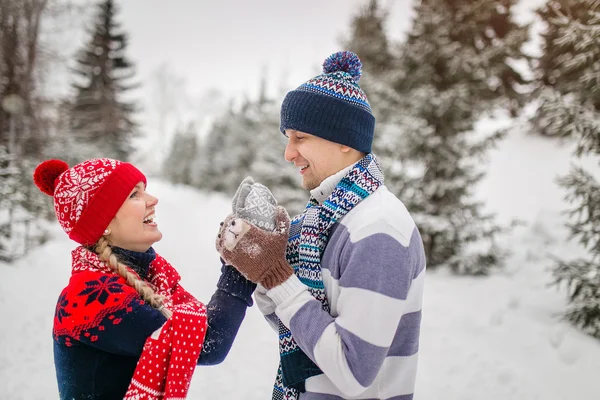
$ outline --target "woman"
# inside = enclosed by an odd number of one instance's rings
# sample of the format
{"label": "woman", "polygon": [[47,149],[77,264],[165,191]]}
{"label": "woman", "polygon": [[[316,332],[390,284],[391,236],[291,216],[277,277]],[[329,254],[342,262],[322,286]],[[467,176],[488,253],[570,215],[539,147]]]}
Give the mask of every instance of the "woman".
{"label": "woman", "polygon": [[110,159],[100,158],[85,161],[71,168],[61,160],[49,160],[39,164],[34,173],[34,181],[41,191],[53,197],[56,215],[60,224],[69,237],[81,245],[72,251],[72,273],[69,283],[59,296],[54,319],[54,354],[60,399],[139,399],[185,398],[195,366],[218,364],[226,357],[248,308],[252,303],[251,296],[255,286],[230,266],[223,265],[217,289],[206,307],[179,285],[180,276],[174,268],[151,247],[163,237],[155,221],[155,208],[159,200],[146,192],[146,177],[132,164]]}

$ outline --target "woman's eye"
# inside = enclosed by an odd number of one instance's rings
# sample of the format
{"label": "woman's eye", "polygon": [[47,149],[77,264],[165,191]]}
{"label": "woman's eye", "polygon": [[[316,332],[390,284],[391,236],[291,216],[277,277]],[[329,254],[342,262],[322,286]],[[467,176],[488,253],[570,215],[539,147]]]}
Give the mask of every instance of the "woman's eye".
{"label": "woman's eye", "polygon": [[138,195],[138,191],[134,191],[130,196],[130,198],[133,198],[137,196]]}

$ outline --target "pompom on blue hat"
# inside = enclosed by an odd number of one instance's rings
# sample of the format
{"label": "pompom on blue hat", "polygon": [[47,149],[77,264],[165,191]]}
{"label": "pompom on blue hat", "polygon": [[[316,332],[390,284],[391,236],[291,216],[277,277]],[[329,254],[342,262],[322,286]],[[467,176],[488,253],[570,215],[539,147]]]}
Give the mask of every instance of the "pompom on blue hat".
{"label": "pompom on blue hat", "polygon": [[285,134],[286,129],[301,131],[338,143],[343,144],[365,153],[370,153],[373,139],[375,124],[375,119],[366,95],[358,85],[362,72],[362,63],[357,55],[349,51],[342,51],[331,55],[323,62],[323,73],[304,83],[294,90],[288,92],[282,104],[280,116],[280,131]]}

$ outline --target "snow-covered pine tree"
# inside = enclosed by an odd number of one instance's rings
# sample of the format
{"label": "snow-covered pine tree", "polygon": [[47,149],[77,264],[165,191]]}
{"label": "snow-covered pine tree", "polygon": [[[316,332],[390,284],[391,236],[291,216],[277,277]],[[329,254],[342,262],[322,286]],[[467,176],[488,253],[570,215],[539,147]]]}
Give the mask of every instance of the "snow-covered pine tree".
{"label": "snow-covered pine tree", "polygon": [[368,4],[362,7],[360,11],[352,18],[350,38],[345,43],[348,49],[358,54],[363,64],[363,75],[360,82],[361,86],[371,87],[368,82],[371,77],[378,78],[383,74],[389,72],[394,61],[390,41],[387,36],[386,30],[386,26],[389,15],[388,11],[382,8],[378,0],[369,0]]}
{"label": "snow-covered pine tree", "polygon": [[[577,157],[584,155],[597,157],[600,163],[600,78],[598,66],[600,62],[600,0],[573,0],[569,1],[549,1],[540,13],[546,20],[548,31],[545,38],[552,38],[551,42],[545,42],[544,51],[550,51],[552,59],[547,55],[542,56],[548,63],[540,62],[540,68],[545,68],[543,76],[552,77],[554,89],[546,99],[544,112],[548,122],[547,127],[552,135],[570,135],[578,141],[575,153]],[[566,286],[570,304],[565,317],[590,335],[600,338],[600,229],[600,184],[591,173],[575,165],[569,174],[559,179],[559,183],[567,192],[566,198],[572,205],[570,212],[571,221],[568,225],[572,239],[578,241],[587,254],[577,259],[558,259],[553,270],[554,284]]]}
{"label": "snow-covered pine tree", "polygon": [[[581,74],[598,59],[589,56],[597,55],[597,47],[593,37],[581,37],[581,29],[589,29],[582,27],[593,26],[597,15],[600,2],[596,0],[550,0],[536,12],[546,28],[542,35],[542,53],[538,60],[538,70],[540,78],[545,85],[555,88],[564,94],[582,88]],[[585,81],[587,90],[586,99],[593,100],[593,104],[600,109],[600,90],[592,79]]]}
{"label": "snow-covered pine tree", "polygon": [[272,99],[262,104],[256,116],[259,129],[256,133],[256,140],[259,145],[254,159],[251,165],[249,174],[257,181],[265,185],[270,189],[280,205],[284,206],[292,216],[303,211],[310,195],[301,187],[301,178],[296,168],[290,163],[284,159],[284,151],[288,140],[279,132],[280,114],[280,107]]}
{"label": "snow-covered pine tree", "polygon": [[239,109],[230,108],[228,112],[217,120],[209,132],[203,145],[197,170],[194,185],[205,190],[221,192],[232,196],[240,183],[248,174],[256,181],[266,185],[273,193],[279,204],[287,208],[291,215],[303,211],[309,196],[301,187],[299,174],[291,164],[284,159],[286,139],[279,131],[279,104],[267,95],[267,79],[263,77],[260,82],[258,97],[254,100],[246,99]]}
{"label": "snow-covered pine tree", "polygon": [[258,99],[254,104],[252,116],[257,128],[255,134],[256,152],[249,170],[249,175],[270,189],[280,205],[284,206],[292,216],[303,211],[308,200],[308,195],[301,187],[301,179],[295,167],[284,158],[284,153],[287,140],[279,130],[280,122],[280,104],[268,95],[268,84],[266,70],[260,81]]}
{"label": "snow-covered pine tree", "polygon": [[198,170],[194,172],[194,185],[204,190],[220,192],[229,195],[233,195],[238,185],[249,173],[250,167],[254,159],[258,143],[255,138],[257,130],[260,129],[253,117],[253,111],[254,105],[250,100],[246,100],[239,110],[231,108],[214,122],[205,139],[200,156],[202,161],[198,163]]}
{"label": "snow-covered pine tree", "polygon": [[360,86],[367,94],[372,110],[377,119],[375,135],[373,145],[373,153],[377,156],[385,174],[386,185],[394,193],[399,193],[406,178],[402,166],[401,148],[402,144],[399,123],[404,120],[397,105],[401,102],[398,94],[393,87],[394,82],[400,80],[402,72],[398,66],[397,51],[398,44],[391,42],[387,37],[386,28],[389,12],[382,8],[378,0],[370,0],[352,20],[350,37],[345,44],[348,49],[358,54],[363,64],[363,74],[359,82]]}
{"label": "snow-covered pine tree", "polygon": [[169,153],[164,161],[162,171],[165,177],[174,183],[180,183],[190,185],[192,184],[192,171],[191,167],[194,161],[198,156],[199,151],[198,147],[197,132],[194,123],[189,123],[185,129],[178,129],[174,135]]}
{"label": "snow-covered pine tree", "polygon": [[24,158],[17,160],[7,150],[4,146],[0,146],[0,260],[9,262],[23,255],[33,246],[44,241],[47,236],[41,220],[53,213],[52,203],[48,200],[47,196],[40,196],[39,190],[35,187],[31,178],[31,172],[35,167],[36,163],[30,159]]}
{"label": "snow-covered pine tree", "polygon": [[[537,72],[540,82],[540,104],[535,119],[542,134],[549,136],[565,137],[578,136],[578,132],[572,129],[577,125],[564,123],[564,119],[572,119],[578,117],[573,113],[579,113],[577,107],[584,103],[590,105],[596,112],[600,111],[600,90],[597,69],[594,65],[598,63],[598,43],[593,34],[593,27],[597,22],[600,1],[596,0],[550,0],[541,8],[536,11],[544,23],[546,29],[542,34],[542,53],[538,60]],[[572,98],[576,95],[577,99]]]}
{"label": "snow-covered pine tree", "polygon": [[117,8],[113,0],[103,0],[99,5],[93,28],[89,32],[90,38],[88,44],[80,51],[74,71],[78,78],[73,85],[76,91],[76,95],[71,113],[71,132],[82,146],[77,147],[78,154],[73,155],[76,161],[94,157],[106,157],[127,160],[132,150],[131,141],[136,133],[137,123],[132,119],[137,108],[134,102],[125,100],[124,94],[136,86],[129,83],[134,75],[133,65],[125,55],[127,44],[127,36],[116,21]]}
{"label": "snow-covered pine tree", "polygon": [[19,181],[18,177],[20,172],[14,165],[14,158],[8,152],[4,146],[0,146],[0,260],[9,262],[12,258],[12,228],[11,224],[12,214],[16,204],[19,200],[18,185]]}
{"label": "snow-covered pine tree", "polygon": [[[514,113],[524,101],[518,86],[526,82],[513,66],[513,61],[527,59],[520,50],[528,36],[527,27],[516,26],[512,18],[512,7],[516,0],[423,0],[416,6],[414,23],[406,42],[398,48],[390,45],[391,59],[389,71],[370,66],[370,56],[364,60],[365,72],[371,70],[376,76],[375,94],[387,104],[373,104],[376,111],[385,110],[378,116],[380,150],[388,146],[387,154],[402,163],[402,168],[392,167],[392,179],[385,182],[405,203],[414,216],[423,236],[429,267],[447,265],[457,272],[485,275],[492,266],[499,264],[503,254],[497,247],[494,239],[501,230],[493,221],[493,216],[484,214],[482,204],[472,199],[472,190],[482,177],[479,166],[487,151],[502,135],[498,132],[489,137],[479,137],[473,130],[476,121],[496,107],[503,106]],[[364,89],[370,97],[372,86]],[[385,92],[385,87],[392,87],[393,93]]]}

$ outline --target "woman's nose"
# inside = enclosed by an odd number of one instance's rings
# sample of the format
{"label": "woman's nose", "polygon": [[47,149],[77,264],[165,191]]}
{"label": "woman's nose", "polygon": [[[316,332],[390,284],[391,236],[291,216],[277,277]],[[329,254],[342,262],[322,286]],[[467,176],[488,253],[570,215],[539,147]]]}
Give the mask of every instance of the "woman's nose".
{"label": "woman's nose", "polygon": [[158,203],[158,198],[155,197],[151,195],[147,194],[148,197],[146,201],[147,207],[152,207],[157,205]]}

